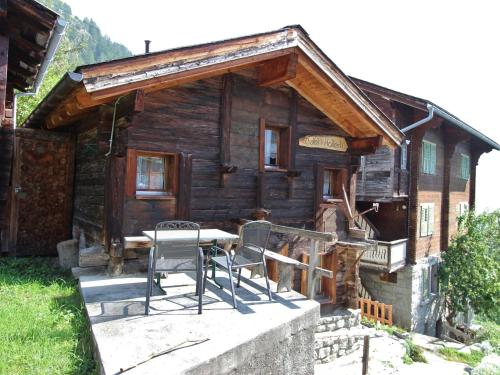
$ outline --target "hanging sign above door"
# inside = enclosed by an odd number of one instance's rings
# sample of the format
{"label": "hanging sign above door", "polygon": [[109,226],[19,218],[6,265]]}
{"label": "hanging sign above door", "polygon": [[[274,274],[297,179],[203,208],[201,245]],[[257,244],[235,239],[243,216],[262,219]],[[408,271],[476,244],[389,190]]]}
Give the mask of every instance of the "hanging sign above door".
{"label": "hanging sign above door", "polygon": [[317,135],[309,135],[303,137],[299,139],[299,145],[305,147],[326,149],[331,150],[345,152],[348,147],[347,143],[344,137],[337,136]]}

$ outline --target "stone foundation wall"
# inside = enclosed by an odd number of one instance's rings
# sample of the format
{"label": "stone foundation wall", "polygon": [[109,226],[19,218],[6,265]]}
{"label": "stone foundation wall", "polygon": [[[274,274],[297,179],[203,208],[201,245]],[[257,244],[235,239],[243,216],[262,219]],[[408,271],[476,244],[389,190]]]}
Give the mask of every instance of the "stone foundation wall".
{"label": "stone foundation wall", "polygon": [[340,357],[344,356],[353,352],[360,347],[363,340],[362,329],[360,324],[361,320],[360,310],[349,309],[337,311],[332,315],[319,318],[316,328],[315,341],[315,350],[314,355],[317,364],[330,362]]}
{"label": "stone foundation wall", "polygon": [[367,290],[371,293],[373,298],[383,303],[393,305],[393,324],[408,330],[428,335],[434,335],[436,331],[436,323],[439,318],[440,307],[439,296],[435,295],[431,295],[427,297],[423,295],[423,283],[429,281],[423,279],[424,273],[424,269],[437,262],[437,258],[433,257],[422,258],[416,265],[409,265],[397,272],[397,282],[393,283],[380,280],[379,273],[362,270],[360,273],[360,277]]}

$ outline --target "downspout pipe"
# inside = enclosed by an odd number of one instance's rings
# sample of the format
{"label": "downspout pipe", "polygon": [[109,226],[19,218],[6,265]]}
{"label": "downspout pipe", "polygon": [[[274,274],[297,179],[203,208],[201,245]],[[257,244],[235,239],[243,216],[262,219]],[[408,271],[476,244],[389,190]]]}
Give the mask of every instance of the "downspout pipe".
{"label": "downspout pipe", "polygon": [[39,90],[47,71],[49,66],[53,59],[62,38],[66,30],[67,25],[67,21],[59,17],[58,17],[56,21],[54,30],[48,46],[46,56],[42,63],[36,78],[30,91],[17,93],[14,95],[13,104],[13,126],[15,130],[17,123],[16,117],[17,115],[16,106],[18,97],[29,96],[33,96],[37,94]]}
{"label": "downspout pipe", "polygon": [[434,116],[434,112],[435,108],[433,105],[428,103],[427,105],[428,115],[424,118],[400,130],[404,133],[405,133],[418,127],[421,125],[426,123],[432,120]]}

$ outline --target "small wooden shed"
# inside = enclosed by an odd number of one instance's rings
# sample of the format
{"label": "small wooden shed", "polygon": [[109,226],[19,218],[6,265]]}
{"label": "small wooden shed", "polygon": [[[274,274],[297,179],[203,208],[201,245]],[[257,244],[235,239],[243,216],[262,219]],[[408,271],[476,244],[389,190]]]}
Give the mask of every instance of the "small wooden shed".
{"label": "small wooden shed", "polygon": [[[233,228],[236,220],[266,217],[277,224],[320,230],[336,231],[341,239],[348,226],[343,218],[329,224],[328,210],[336,207],[346,195],[354,207],[359,156],[374,152],[381,144],[398,148],[403,135],[391,122],[314,43],[299,25],[270,32],[195,46],[152,53],[98,64],[83,66],[65,76],[27,120],[25,134],[20,135],[16,166],[19,172],[15,177],[20,186],[29,182],[31,189],[23,189],[25,196],[16,196],[16,208],[29,201],[31,210],[18,212],[17,235],[10,239],[13,248],[31,234],[23,231],[21,218],[27,214],[33,219],[29,224],[47,228],[60,222],[66,227],[66,235],[52,238],[49,230],[43,239],[31,238],[30,253],[35,254],[55,253],[55,243],[75,236],[85,240],[86,246],[99,245],[116,260],[126,257],[122,245],[124,236],[137,235],[162,220],[184,219],[198,222],[207,227]],[[51,213],[57,203],[58,217]]]}

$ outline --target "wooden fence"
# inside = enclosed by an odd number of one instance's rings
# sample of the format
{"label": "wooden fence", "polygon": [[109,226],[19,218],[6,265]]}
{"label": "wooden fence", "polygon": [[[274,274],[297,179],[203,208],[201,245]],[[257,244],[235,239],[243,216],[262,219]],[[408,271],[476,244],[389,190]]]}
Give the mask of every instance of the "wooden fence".
{"label": "wooden fence", "polygon": [[388,325],[392,326],[392,305],[388,305],[372,300],[363,298],[359,298],[358,305],[361,310],[361,316],[371,320],[379,321],[382,324]]}

